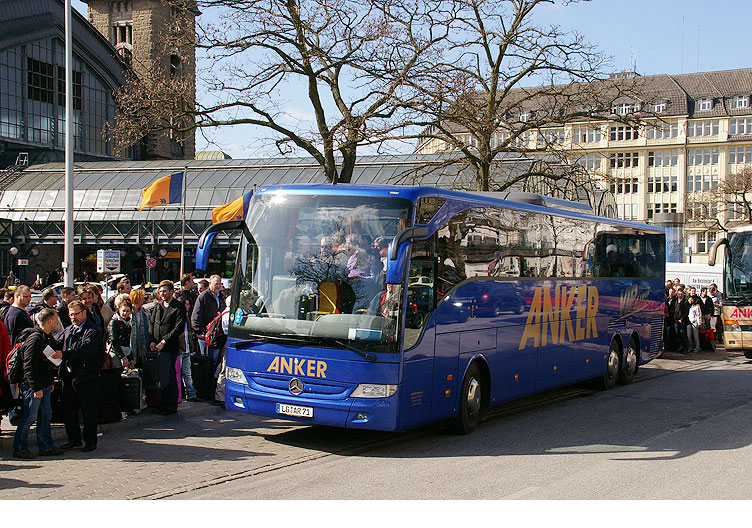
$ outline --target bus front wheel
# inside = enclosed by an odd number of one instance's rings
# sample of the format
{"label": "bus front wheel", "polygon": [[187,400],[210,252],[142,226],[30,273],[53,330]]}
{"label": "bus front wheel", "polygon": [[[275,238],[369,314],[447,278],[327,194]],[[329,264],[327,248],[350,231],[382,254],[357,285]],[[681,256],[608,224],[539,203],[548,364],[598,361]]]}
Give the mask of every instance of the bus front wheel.
{"label": "bus front wheel", "polygon": [[603,390],[608,390],[614,388],[619,378],[620,362],[620,353],[619,346],[616,341],[612,341],[609,347],[607,357],[606,367],[602,377],[598,379],[598,387]]}
{"label": "bus front wheel", "polygon": [[625,385],[631,383],[636,375],[638,368],[638,349],[634,339],[630,339],[628,346],[624,354],[624,366],[619,374],[618,383]]}
{"label": "bus front wheel", "polygon": [[470,364],[470,366],[463,380],[460,396],[459,409],[458,415],[453,420],[452,427],[455,432],[461,434],[469,434],[476,428],[479,422],[482,408],[482,377],[480,369],[476,363]]}

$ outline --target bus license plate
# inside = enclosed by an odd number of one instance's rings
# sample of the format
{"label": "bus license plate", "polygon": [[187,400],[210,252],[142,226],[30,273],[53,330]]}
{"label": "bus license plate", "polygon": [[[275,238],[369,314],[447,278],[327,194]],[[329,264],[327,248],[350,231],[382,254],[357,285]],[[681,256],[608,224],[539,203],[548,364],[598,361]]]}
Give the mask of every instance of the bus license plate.
{"label": "bus license plate", "polygon": [[293,405],[288,404],[276,403],[276,412],[279,414],[283,414],[296,417],[300,417],[313,418],[313,407],[305,407]]}

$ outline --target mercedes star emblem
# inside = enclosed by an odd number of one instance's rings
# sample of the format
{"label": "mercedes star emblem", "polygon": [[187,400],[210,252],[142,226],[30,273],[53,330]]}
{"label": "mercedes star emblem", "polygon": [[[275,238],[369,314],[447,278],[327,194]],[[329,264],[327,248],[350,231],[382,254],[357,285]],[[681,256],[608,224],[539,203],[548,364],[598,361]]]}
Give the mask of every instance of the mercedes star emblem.
{"label": "mercedes star emblem", "polygon": [[292,378],[289,383],[288,386],[289,391],[294,395],[299,395],[303,390],[303,383],[297,378]]}

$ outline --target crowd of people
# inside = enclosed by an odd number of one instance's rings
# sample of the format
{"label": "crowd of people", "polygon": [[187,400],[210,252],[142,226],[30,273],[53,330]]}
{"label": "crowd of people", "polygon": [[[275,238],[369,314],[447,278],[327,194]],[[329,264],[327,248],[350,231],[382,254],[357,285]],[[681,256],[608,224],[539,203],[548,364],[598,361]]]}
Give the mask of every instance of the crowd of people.
{"label": "crowd of people", "polygon": [[[185,274],[177,286],[170,280],[162,280],[153,296],[141,289],[133,289],[128,278],[122,278],[117,284],[117,291],[110,299],[104,299],[98,285],[85,283],[75,288],[63,287],[59,296],[53,288],[46,288],[38,305],[30,307],[31,289],[22,284],[0,290],[0,378],[1,412],[9,413],[16,428],[13,445],[14,457],[35,458],[28,445],[29,429],[35,421],[39,456],[61,455],[66,450],[81,447],[83,452],[92,452],[97,446],[98,407],[101,403],[102,376],[137,375],[148,384],[156,383],[155,393],[151,395],[143,388],[140,408],[152,396],[153,412],[164,415],[176,414],[181,391],[187,401],[208,401],[216,405],[224,405],[222,384],[207,398],[199,398],[194,383],[191,358],[200,358],[213,377],[222,380],[224,349],[208,348],[205,338],[207,326],[217,317],[221,318],[223,332],[227,332],[229,309],[221,279],[217,274],[195,285],[191,274]],[[53,445],[50,426],[53,413],[53,392],[57,386],[61,389],[60,406],[68,442],[60,446]],[[5,362],[10,353],[23,363],[19,380],[9,379]],[[80,426],[80,417],[83,421],[83,433]]]}
{"label": "crowd of people", "polygon": [[714,283],[707,287],[703,286],[699,288],[699,295],[695,286],[686,286],[677,278],[673,281],[667,280],[665,286],[664,321],[664,347],[666,351],[685,353],[691,353],[700,351],[704,342],[709,348],[714,349],[713,340],[722,341],[723,324],[720,317],[723,300],[723,295]]}

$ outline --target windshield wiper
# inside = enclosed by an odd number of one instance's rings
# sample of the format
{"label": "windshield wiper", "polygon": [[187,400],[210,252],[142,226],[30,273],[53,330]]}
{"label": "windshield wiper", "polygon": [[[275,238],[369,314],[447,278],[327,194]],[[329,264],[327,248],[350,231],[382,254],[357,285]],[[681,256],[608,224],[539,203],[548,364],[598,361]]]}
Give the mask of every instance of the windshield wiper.
{"label": "windshield wiper", "polygon": [[235,341],[232,342],[232,346],[236,348],[245,348],[259,342],[272,341],[286,343],[291,342],[297,344],[307,344],[310,342],[305,337],[298,334],[280,334],[274,335],[252,334],[246,334],[252,339],[247,339]]}
{"label": "windshield wiper", "polygon": [[373,354],[366,352],[344,342],[334,338],[330,338],[334,343],[354,352],[355,352],[364,358],[370,361],[376,361],[377,357]]}
{"label": "windshield wiper", "polygon": [[240,340],[232,342],[233,347],[237,348],[244,348],[259,342],[270,341],[293,343],[304,345],[310,345],[313,341],[324,342],[322,343],[332,342],[342,347],[357,353],[362,357],[370,361],[376,361],[377,357],[373,354],[366,352],[338,339],[322,336],[312,336],[297,334],[279,334],[273,335],[251,334],[247,334],[251,339]]}

